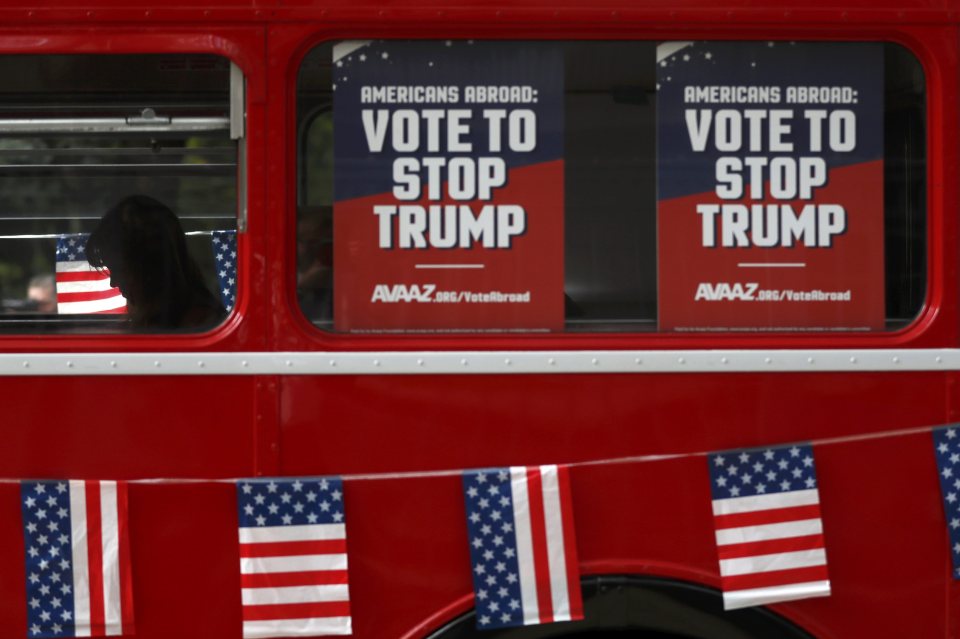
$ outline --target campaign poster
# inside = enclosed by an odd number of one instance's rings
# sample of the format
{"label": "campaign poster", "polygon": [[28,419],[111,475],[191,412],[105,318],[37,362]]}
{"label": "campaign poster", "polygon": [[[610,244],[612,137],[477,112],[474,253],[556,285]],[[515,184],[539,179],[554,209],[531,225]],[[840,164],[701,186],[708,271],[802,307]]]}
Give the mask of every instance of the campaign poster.
{"label": "campaign poster", "polygon": [[883,47],[875,43],[726,42],[666,42],[657,47],[658,238],[658,320],[661,331],[838,331],[879,330],[884,327],[883,156]]}
{"label": "campaign poster", "polygon": [[338,44],[333,52],[334,117],[334,324],[340,331],[557,331],[563,328],[563,52],[549,44],[459,41],[357,41]]}

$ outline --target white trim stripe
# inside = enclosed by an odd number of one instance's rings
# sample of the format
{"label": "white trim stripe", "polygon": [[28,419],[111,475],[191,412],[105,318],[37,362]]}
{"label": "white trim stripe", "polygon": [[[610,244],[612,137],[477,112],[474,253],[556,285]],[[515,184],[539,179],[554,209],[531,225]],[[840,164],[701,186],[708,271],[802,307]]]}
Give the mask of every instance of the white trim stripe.
{"label": "white trim stripe", "polygon": [[329,602],[336,602],[349,601],[348,584],[335,584],[333,585],[322,585],[279,587],[247,588],[241,588],[243,605],[266,605],[296,603]]}
{"label": "white trim stripe", "polygon": [[117,504],[117,481],[100,481],[101,534],[101,547],[103,567],[103,590],[105,635],[114,636],[122,634],[121,596],[121,584],[119,558],[120,550],[118,509]]}
{"label": "white trim stripe", "polygon": [[542,483],[543,501],[547,539],[547,551],[554,621],[568,621],[572,619],[567,576],[564,533],[562,518],[562,505],[560,497],[559,474],[557,465],[540,466]]}
{"label": "white trim stripe", "polygon": [[[28,352],[0,354],[0,376],[148,375],[367,375],[504,374],[693,373],[794,373],[908,371],[960,371],[960,349],[848,349],[844,350],[792,350],[602,351],[492,351],[268,352],[232,352],[48,353]],[[192,349],[195,336],[178,337]],[[23,335],[9,338],[23,340]]]}
{"label": "white trim stripe", "polygon": [[534,554],[527,479],[527,472],[525,467],[510,467],[511,487],[513,498],[513,512],[516,537],[521,597],[524,625],[538,624],[540,619],[534,562]]}
{"label": "white trim stripe", "polygon": [[716,542],[718,546],[737,544],[822,534],[823,530],[821,518],[780,523],[715,530]]}
{"label": "white trim stripe", "polygon": [[239,527],[239,540],[241,544],[298,541],[337,540],[346,538],[345,524],[317,524],[293,526],[256,528],[252,527]]}
{"label": "white trim stripe", "polygon": [[819,503],[818,489],[810,489],[797,491],[735,498],[719,499],[712,502],[713,512],[715,516],[774,509],[788,508],[792,507],[817,504]]}
{"label": "white trim stripe", "polygon": [[785,552],[724,560],[720,560],[720,573],[722,577],[769,572],[823,565],[827,564],[824,548],[818,548],[803,551]]}
{"label": "white trim stripe", "polygon": [[320,555],[283,556],[275,557],[240,557],[241,574],[258,574],[288,572],[319,571],[347,570],[347,554],[325,554]]}
{"label": "white trim stripe", "polygon": [[830,582],[825,580],[813,582],[793,584],[782,586],[769,587],[723,592],[724,610],[730,610],[779,602],[816,597],[829,596],[831,592]]}
{"label": "white trim stripe", "polygon": [[327,617],[323,618],[294,619],[255,621],[243,621],[243,639],[265,639],[275,637],[308,637],[332,635],[350,635],[352,631],[350,617]]}
{"label": "white trim stripe", "polygon": [[79,637],[85,637],[90,636],[91,628],[89,565],[87,546],[88,533],[87,528],[85,482],[81,480],[69,480],[71,530],[71,538],[73,561],[74,621],[76,627],[75,634]]}

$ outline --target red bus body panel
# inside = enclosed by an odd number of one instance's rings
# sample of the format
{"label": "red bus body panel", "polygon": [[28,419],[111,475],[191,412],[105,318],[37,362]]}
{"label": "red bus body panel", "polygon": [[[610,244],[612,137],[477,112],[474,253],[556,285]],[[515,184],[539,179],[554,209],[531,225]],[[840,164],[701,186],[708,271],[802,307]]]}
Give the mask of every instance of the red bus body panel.
{"label": "red bus body panel", "polygon": [[[0,54],[63,53],[202,52],[228,56],[247,75],[248,229],[240,238],[239,307],[223,327],[201,336],[0,336],[0,353],[220,352],[759,349],[958,348],[958,104],[960,2],[857,1],[719,5],[706,1],[581,3],[534,0],[512,3],[247,2],[204,0],[203,6],[157,6],[143,2],[58,0],[38,6],[5,4],[0,10]],[[295,93],[298,64],[312,47],[327,39],[374,38],[879,40],[897,42],[911,50],[925,68],[927,96],[928,300],[920,317],[903,332],[867,335],[732,335],[340,336],[321,333],[299,313],[294,287],[296,179]],[[929,433],[870,439],[856,436],[944,424],[957,420],[959,372],[849,372],[426,375],[89,376],[80,371],[60,377],[0,377],[0,478],[169,479],[132,485],[130,503],[137,636],[145,639],[241,637],[235,496],[230,483],[187,482],[248,476],[401,473],[526,464],[580,462],[646,455],[686,454],[664,461],[576,466],[571,475],[582,573],[655,575],[719,587],[706,462],[697,452],[798,441],[841,440],[817,448],[817,465],[833,595],[772,607],[817,637],[951,637],[960,633],[960,588],[952,581],[948,543]],[[460,479],[453,474],[412,478],[363,478],[345,485],[354,636],[362,639],[421,638],[472,608],[472,587]],[[0,483],[0,542],[0,635],[26,637],[23,548],[18,484]]]}

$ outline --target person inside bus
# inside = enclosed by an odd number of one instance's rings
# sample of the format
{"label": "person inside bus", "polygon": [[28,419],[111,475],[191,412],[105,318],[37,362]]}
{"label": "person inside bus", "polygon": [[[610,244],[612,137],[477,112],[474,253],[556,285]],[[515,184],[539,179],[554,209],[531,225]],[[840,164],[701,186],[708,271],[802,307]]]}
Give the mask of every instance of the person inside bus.
{"label": "person inside bus", "polygon": [[34,276],[28,281],[27,296],[27,300],[31,310],[35,312],[46,314],[52,314],[57,312],[57,304],[55,280],[53,275],[47,274]]}
{"label": "person inside bus", "polygon": [[168,207],[159,201],[144,195],[132,195],[122,200],[106,213],[89,237],[86,247],[87,260],[92,267],[109,269],[112,285],[119,289],[127,301],[127,316],[131,327],[139,330],[156,331],[196,330],[213,327],[225,317],[226,311],[219,299],[207,288],[200,268],[188,252],[185,234],[177,217]]}

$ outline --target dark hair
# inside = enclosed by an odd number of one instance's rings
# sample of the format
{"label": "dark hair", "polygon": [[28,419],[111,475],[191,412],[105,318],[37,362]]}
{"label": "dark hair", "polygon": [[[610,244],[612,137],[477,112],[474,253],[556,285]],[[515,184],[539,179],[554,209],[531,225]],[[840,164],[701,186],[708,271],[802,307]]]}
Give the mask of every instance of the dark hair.
{"label": "dark hair", "polygon": [[127,299],[128,314],[132,324],[139,327],[169,329],[213,326],[225,316],[224,307],[206,286],[200,269],[188,252],[185,234],[176,215],[163,203],[142,194],[126,197],[107,212],[89,238],[86,247],[87,260],[94,267],[111,269],[111,281],[116,281]]}

